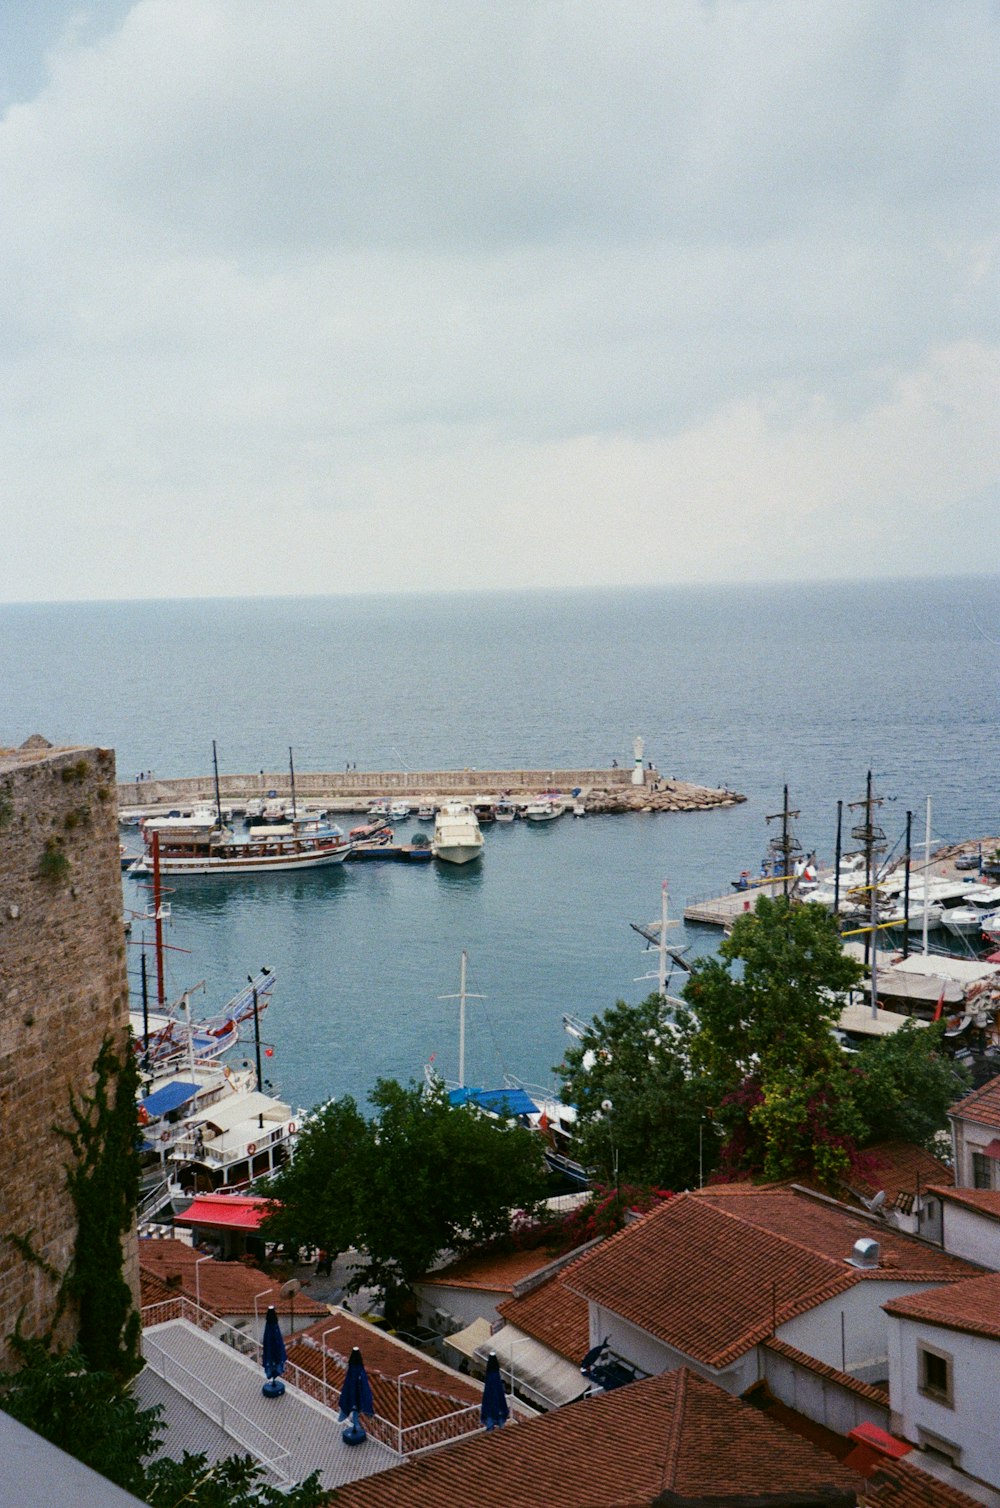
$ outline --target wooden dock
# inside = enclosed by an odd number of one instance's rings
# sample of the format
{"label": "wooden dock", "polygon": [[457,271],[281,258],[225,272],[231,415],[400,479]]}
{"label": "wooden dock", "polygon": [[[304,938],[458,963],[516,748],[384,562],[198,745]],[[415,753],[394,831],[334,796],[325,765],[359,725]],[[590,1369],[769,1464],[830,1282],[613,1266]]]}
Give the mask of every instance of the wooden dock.
{"label": "wooden dock", "polygon": [[735,889],[721,896],[697,899],[688,904],[683,910],[683,920],[687,922],[720,927],[728,931],[740,914],[752,912],[760,894],[781,894],[784,880],[780,878],[775,880],[770,879],[752,883],[745,889]]}

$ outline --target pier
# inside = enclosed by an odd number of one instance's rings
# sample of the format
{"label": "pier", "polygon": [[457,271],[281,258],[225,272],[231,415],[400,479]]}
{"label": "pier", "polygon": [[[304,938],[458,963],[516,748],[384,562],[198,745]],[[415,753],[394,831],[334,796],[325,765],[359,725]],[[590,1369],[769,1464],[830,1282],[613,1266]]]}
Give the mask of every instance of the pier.
{"label": "pier", "polygon": [[[517,800],[529,800],[546,792],[577,793],[588,812],[680,811],[732,806],[746,799],[743,795],[723,788],[709,788],[661,776],[654,766],[643,770],[643,783],[635,783],[631,767],[555,769],[468,769],[460,770],[295,772],[295,796],[304,804],[320,804],[335,812],[363,812],[376,799],[423,801],[437,804],[448,799],[496,799],[501,792]],[[213,775],[169,779],[147,778],[117,783],[118,809],[123,816],[188,807],[195,803],[216,801]],[[219,774],[219,796],[223,806],[238,807],[253,799],[289,799],[292,793],[289,771],[260,771],[255,774]]]}
{"label": "pier", "polygon": [[760,894],[779,895],[783,893],[784,877],[750,883],[745,889],[734,889],[723,895],[692,900],[683,910],[683,920],[687,922],[720,927],[728,931],[739,916],[753,911]]}

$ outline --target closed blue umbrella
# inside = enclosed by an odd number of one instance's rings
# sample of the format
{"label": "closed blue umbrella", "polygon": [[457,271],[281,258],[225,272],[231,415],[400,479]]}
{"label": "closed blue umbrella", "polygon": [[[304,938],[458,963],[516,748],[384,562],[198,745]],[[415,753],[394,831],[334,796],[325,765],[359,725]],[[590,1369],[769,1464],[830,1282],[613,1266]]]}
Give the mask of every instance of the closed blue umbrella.
{"label": "closed blue umbrella", "polygon": [[286,1365],[286,1351],[275,1306],[271,1305],[267,1311],[262,1342],[262,1359],[266,1380],[261,1392],[268,1397],[279,1397],[285,1392],[285,1384],[279,1379]]}
{"label": "closed blue umbrella", "polygon": [[488,1431],[504,1425],[509,1417],[509,1409],[501,1375],[499,1362],[495,1352],[490,1351],[487,1362],[480,1413],[482,1423]]}
{"label": "closed blue umbrella", "polygon": [[372,1392],[359,1348],[355,1346],[351,1352],[346,1371],[345,1381],[339,1397],[339,1420],[343,1421],[350,1417],[352,1422],[342,1433],[343,1441],[349,1445],[358,1445],[368,1437],[359,1419],[360,1412],[371,1416],[374,1412]]}

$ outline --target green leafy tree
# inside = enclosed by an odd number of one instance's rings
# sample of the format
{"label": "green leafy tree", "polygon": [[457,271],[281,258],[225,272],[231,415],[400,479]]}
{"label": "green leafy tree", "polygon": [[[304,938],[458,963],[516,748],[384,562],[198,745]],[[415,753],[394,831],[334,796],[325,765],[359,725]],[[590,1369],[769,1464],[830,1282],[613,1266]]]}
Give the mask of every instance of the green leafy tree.
{"label": "green leafy tree", "polygon": [[634,1007],[621,1001],[594,1019],[578,1043],[568,1050],[558,1071],[562,1077],[561,1099],[577,1109],[576,1154],[609,1187],[626,1183],[675,1190],[689,1187],[714,1164],[716,1137],[706,1133],[707,1083],[689,1074],[688,1060],[675,1027],[665,1015],[665,1000],[656,992]]}
{"label": "green leafy tree", "polygon": [[694,1074],[706,1081],[705,1088],[727,1140],[722,1157],[723,1167],[778,1177],[810,1172],[829,1184],[848,1169],[865,1126],[852,1097],[843,1056],[831,1030],[841,1011],[844,994],[860,979],[860,967],[843,953],[835,921],[822,908],[761,896],[754,911],[740,916],[715,958],[697,964],[682,993],[688,1009],[679,1018],[682,1040]]}
{"label": "green leafy tree", "polygon": [[350,1099],[332,1103],[305,1122],[293,1160],[273,1179],[267,1190],[280,1204],[265,1221],[266,1236],[293,1244],[314,1245],[332,1253],[356,1246],[361,1258],[349,1286],[379,1289],[394,1316],[406,1304],[414,1281],[430,1268],[442,1252],[460,1253],[510,1233],[512,1210],[534,1211],[545,1192],[544,1148],[538,1135],[513,1122],[488,1117],[469,1107],[452,1107],[441,1083],[432,1088],[380,1078],[369,1098],[376,1114],[367,1122]]}
{"label": "green leafy tree", "polygon": [[969,1090],[971,1080],[968,1071],[942,1052],[943,1022],[923,1026],[908,1021],[896,1034],[864,1044],[853,1059],[854,1070],[853,1097],[866,1128],[865,1141],[870,1144],[900,1138],[930,1148],[936,1134],[948,1129],[947,1112],[951,1104]]}

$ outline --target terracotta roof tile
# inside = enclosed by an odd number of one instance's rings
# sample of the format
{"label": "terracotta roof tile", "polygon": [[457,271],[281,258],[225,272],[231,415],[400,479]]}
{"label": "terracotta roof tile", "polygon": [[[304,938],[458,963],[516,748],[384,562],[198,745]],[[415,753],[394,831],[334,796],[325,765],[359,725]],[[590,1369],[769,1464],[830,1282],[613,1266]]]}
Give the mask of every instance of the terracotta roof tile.
{"label": "terracotta roof tile", "polygon": [[935,1194],[947,1202],[959,1204],[980,1214],[1000,1221],[1000,1191],[947,1187],[936,1185],[928,1185],[926,1192]]}
{"label": "terracotta roof tile", "polygon": [[544,1267],[553,1259],[544,1251],[532,1250],[519,1250],[505,1253],[476,1253],[426,1275],[418,1281],[423,1285],[437,1285],[513,1293],[515,1285]]}
{"label": "terracotta roof tile", "polygon": [[[325,1344],[330,1352],[346,1357],[354,1346],[361,1348],[366,1368],[394,1381],[402,1374],[411,1374],[408,1379],[413,1385],[444,1394],[454,1401],[452,1407],[480,1401],[483,1387],[454,1370],[399,1342],[376,1326],[337,1308],[296,1336],[296,1340],[306,1343],[312,1340],[317,1348],[324,1344],[322,1337],[326,1334]],[[395,1410],[388,1416],[395,1417]]]}
{"label": "terracotta roof tile", "polygon": [[990,1273],[960,1282],[899,1297],[883,1305],[887,1313],[973,1334],[1000,1339],[1000,1273]]}
{"label": "terracotta roof tile", "polygon": [[509,1323],[577,1365],[590,1348],[589,1321],[589,1306],[586,1300],[566,1287],[559,1275],[523,1297],[506,1300],[498,1306],[498,1314]]}
{"label": "terracotta roof tile", "polygon": [[1000,1076],[996,1076],[949,1108],[948,1117],[966,1119],[989,1127],[1000,1128]]}
{"label": "terracotta roof tile", "polygon": [[330,1500],[341,1508],[455,1508],[459,1505],[494,1503],[516,1508],[637,1508],[665,1498],[677,1502],[708,1497],[720,1508],[731,1500],[765,1501],[764,1492],[825,1491],[831,1508],[847,1508],[855,1502],[860,1479],[824,1452],[685,1368],[566,1406],[532,1421],[478,1436],[338,1490]]}
{"label": "terracotta roof tile", "polygon": [[975,1265],[832,1200],[796,1187],[779,1189],[752,1187],[722,1191],[707,1187],[689,1197],[709,1203],[757,1228],[785,1238],[816,1254],[823,1255],[842,1266],[859,1238],[875,1238],[881,1246],[879,1268],[859,1271],[863,1280],[897,1280],[927,1282],[957,1281],[982,1271]]}
{"label": "terracotta roof tile", "polygon": [[[395,1378],[385,1376],[372,1365],[370,1347],[362,1345],[362,1355],[371,1386],[376,1414],[394,1423],[398,1422],[401,1410],[403,1428],[450,1416],[460,1410],[481,1403],[482,1388],[468,1388],[466,1397],[457,1397],[458,1387],[454,1393],[423,1386],[410,1376],[400,1386]],[[342,1338],[338,1335],[329,1339],[325,1371],[323,1350],[317,1344],[308,1344],[299,1337],[286,1341],[287,1360],[319,1380],[326,1379],[329,1391],[329,1406],[334,1406],[345,1379],[347,1360],[351,1347],[349,1343],[344,1353],[338,1345],[336,1355],[332,1350],[334,1343]],[[472,1422],[475,1427],[479,1425],[478,1414]]]}
{"label": "terracotta roof tile", "polygon": [[920,1468],[908,1457],[879,1466],[868,1481],[860,1501],[864,1508],[982,1508],[981,1500],[973,1498]]}
{"label": "terracotta roof tile", "polygon": [[749,1241],[746,1220],[695,1195],[685,1193],[660,1206],[564,1270],[562,1280],[571,1291],[608,1308],[692,1358],[714,1368],[728,1365],[784,1322],[855,1285],[859,1272],[845,1263],[817,1253],[762,1229]]}
{"label": "terracotta roof tile", "polygon": [[195,1265],[203,1254],[180,1241],[147,1239],[139,1242],[140,1277],[155,1277],[167,1285],[170,1298],[181,1294],[194,1301],[200,1295],[202,1306],[216,1314],[253,1314],[256,1310],[263,1314],[272,1303],[280,1314],[289,1314],[294,1307],[294,1315],[306,1318],[329,1314],[327,1306],[310,1299],[307,1293],[301,1292],[292,1300],[281,1296],[279,1283],[273,1281],[258,1269],[250,1268],[239,1262],[203,1261],[195,1276]]}
{"label": "terracotta roof tile", "polygon": [[891,1141],[868,1148],[863,1155],[873,1163],[872,1173],[866,1178],[857,1180],[869,1196],[880,1190],[885,1192],[888,1205],[894,1205],[900,1196],[913,1195],[918,1186],[925,1191],[929,1184],[948,1186],[954,1182],[953,1172],[945,1163],[914,1143],[902,1141]]}

